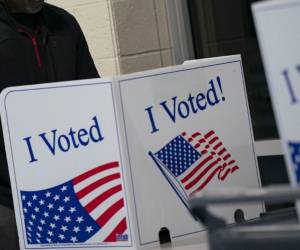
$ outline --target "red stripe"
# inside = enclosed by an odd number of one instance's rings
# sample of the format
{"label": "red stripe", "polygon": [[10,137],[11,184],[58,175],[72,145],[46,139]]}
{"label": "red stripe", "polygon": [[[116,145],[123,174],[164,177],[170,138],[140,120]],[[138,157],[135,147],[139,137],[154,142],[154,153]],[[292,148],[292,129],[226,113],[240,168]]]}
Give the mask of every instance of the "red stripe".
{"label": "red stripe", "polygon": [[182,183],[184,183],[190,179],[200,168],[213,158],[210,154],[208,157],[207,157],[196,166],[190,173],[181,180]]}
{"label": "red stripe", "polygon": [[42,67],[42,62],[38,46],[37,42],[36,37],[31,37],[32,45],[33,43],[34,50],[36,57],[39,69],[40,68]]}
{"label": "red stripe", "polygon": [[218,149],[222,144],[222,142],[220,142],[212,148],[215,150]]}
{"label": "red stripe", "polygon": [[113,180],[119,179],[120,177],[120,173],[116,173],[111,175],[110,175],[96,181],[92,183],[86,187],[82,189],[76,193],[78,199],[80,199],[82,198],[97,188]]}
{"label": "red stripe", "polygon": [[182,132],[182,136],[185,136],[186,134],[186,132]]}
{"label": "red stripe", "polygon": [[192,134],[193,139],[194,138],[201,135],[199,132],[194,132],[196,133]]}
{"label": "red stripe", "polygon": [[204,135],[205,139],[207,139],[215,133],[214,131],[212,131],[208,132],[208,133]]}
{"label": "red stripe", "polygon": [[[34,51],[36,58],[39,69],[40,68],[42,67],[42,62],[39,49],[38,46],[38,45],[37,41],[36,36],[33,35],[26,30],[21,28],[18,28],[18,32],[21,33],[23,33],[29,37],[33,46]],[[39,26],[36,31],[36,35],[39,30]]]}
{"label": "red stripe", "polygon": [[219,172],[218,178],[222,181],[224,180],[231,171],[231,169],[226,169],[225,173],[222,175],[222,171]]}
{"label": "red stripe", "polygon": [[73,179],[73,185],[75,185],[94,175],[98,173],[109,169],[114,168],[119,166],[119,163],[117,162],[111,162],[97,167],[89,171],[84,173]]}
{"label": "red stripe", "polygon": [[199,139],[198,141],[200,144],[205,142],[207,141],[203,138]]}
{"label": "red stripe", "polygon": [[193,147],[197,148],[200,147],[200,143],[198,143]]}
{"label": "red stripe", "polygon": [[209,144],[212,144],[219,139],[217,136],[215,137],[211,140],[210,139]]}
{"label": "red stripe", "polygon": [[118,192],[122,190],[122,186],[120,185],[118,185],[106,191],[87,204],[85,207],[86,211],[90,213],[92,211],[99,205],[111,196]]}
{"label": "red stripe", "polygon": [[229,173],[232,173],[239,169],[239,167],[237,166],[232,167],[234,168],[229,169],[228,168],[223,176],[220,176],[221,172],[220,172],[218,177],[220,177],[218,178],[222,180],[222,181],[226,178]]}
{"label": "red stripe", "polygon": [[233,164],[234,162],[235,164],[235,160],[231,160],[228,164],[229,165]]}
{"label": "red stripe", "polygon": [[124,201],[122,197],[120,200],[119,200],[106,210],[96,221],[100,227],[103,227],[118,211],[124,207]]}
{"label": "red stripe", "polygon": [[199,180],[212,168],[221,160],[219,157],[218,159],[209,164],[198,176],[185,186],[185,190],[186,188],[187,190],[191,188],[195,185],[196,185]]}
{"label": "red stripe", "polygon": [[234,166],[231,170],[231,174],[232,173],[239,169],[239,167],[238,166]]}
{"label": "red stripe", "polygon": [[116,240],[116,235],[119,234],[123,234],[127,228],[126,218],[123,218],[122,220],[110,234],[104,241],[105,242],[115,242]]}
{"label": "red stripe", "polygon": [[194,139],[190,137],[189,139],[188,137],[188,142],[192,142],[193,140]]}
{"label": "red stripe", "polygon": [[205,150],[202,150],[204,151],[201,151],[202,156],[203,155],[207,153],[209,151]]}
{"label": "red stripe", "polygon": [[228,153],[227,155],[223,157],[224,162],[225,161],[232,156]]}
{"label": "red stripe", "polygon": [[215,169],[205,180],[198,188],[189,195],[190,197],[195,193],[202,190],[210,181],[220,169],[222,167],[219,167]]}
{"label": "red stripe", "polygon": [[227,149],[223,148],[218,152],[218,155],[222,155],[226,150]]}

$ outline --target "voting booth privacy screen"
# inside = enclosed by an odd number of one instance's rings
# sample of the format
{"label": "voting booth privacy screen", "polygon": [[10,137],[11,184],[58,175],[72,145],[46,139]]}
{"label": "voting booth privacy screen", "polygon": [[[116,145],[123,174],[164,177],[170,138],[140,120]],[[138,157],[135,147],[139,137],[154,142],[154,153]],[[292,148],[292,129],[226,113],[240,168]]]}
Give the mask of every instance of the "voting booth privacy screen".
{"label": "voting booth privacy screen", "polygon": [[[21,249],[91,249],[96,248],[137,249],[157,247],[159,230],[164,227],[169,229],[173,244],[188,239],[199,239],[205,229],[190,215],[188,201],[195,194],[218,188],[258,188],[260,184],[258,169],[254,149],[251,124],[240,55],[187,62],[178,66],[111,78],[16,87],[4,90],[1,94],[1,115]],[[238,208],[244,211],[246,219],[257,218],[263,210],[262,204],[250,205],[239,205],[214,208],[214,212],[226,218],[228,223],[234,222],[234,213]]]}
{"label": "voting booth privacy screen", "polygon": [[[300,2],[295,0],[281,1],[271,1],[254,4],[252,8],[261,51],[268,81],[272,101],[283,146],[290,179],[292,185],[299,185],[300,179],[300,108],[300,53],[299,49],[300,37],[299,29],[300,15]],[[300,206],[298,204],[298,216]]]}

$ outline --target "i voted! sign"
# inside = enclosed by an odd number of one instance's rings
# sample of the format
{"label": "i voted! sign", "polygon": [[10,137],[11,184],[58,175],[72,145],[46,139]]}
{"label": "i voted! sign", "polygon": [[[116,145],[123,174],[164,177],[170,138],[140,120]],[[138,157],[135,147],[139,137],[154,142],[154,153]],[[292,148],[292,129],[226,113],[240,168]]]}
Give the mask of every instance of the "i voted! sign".
{"label": "i voted! sign", "polygon": [[[132,182],[131,186],[135,207],[139,240],[140,245],[152,245],[158,241],[157,234],[162,227],[168,228],[174,241],[194,236],[199,238],[200,232],[205,229],[199,226],[190,215],[188,201],[196,193],[215,188],[236,188],[240,187],[258,188],[260,184],[253,142],[252,131],[240,56],[232,56],[185,63],[180,66],[125,76],[118,78],[118,91],[117,100],[122,113],[123,124]],[[261,204],[239,206],[244,212],[247,219],[256,218],[262,209]],[[215,212],[226,219],[229,224],[234,221],[234,211],[238,208],[233,206],[218,208]]]}
{"label": "i voted! sign", "polygon": [[[184,240],[195,238],[199,244],[204,228],[190,215],[188,201],[194,194],[210,189],[228,187],[258,188],[260,184],[253,144],[251,125],[240,56],[200,60],[173,67],[104,79],[58,83],[10,88],[1,92],[1,115],[21,249],[87,249],[92,248],[137,249],[159,247],[158,235],[161,228],[168,227],[174,246]],[[262,205],[240,205],[247,219],[257,218],[262,211]],[[216,213],[226,218],[228,223],[232,223],[236,207],[228,206],[216,209]]]}

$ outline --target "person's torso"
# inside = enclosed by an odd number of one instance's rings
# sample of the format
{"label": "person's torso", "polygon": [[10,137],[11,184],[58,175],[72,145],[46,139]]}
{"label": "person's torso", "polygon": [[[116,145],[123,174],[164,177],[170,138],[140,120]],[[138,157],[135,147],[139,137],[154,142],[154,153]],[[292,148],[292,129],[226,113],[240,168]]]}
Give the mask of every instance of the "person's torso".
{"label": "person's torso", "polygon": [[68,29],[68,25],[63,25],[56,30],[53,30],[36,34],[27,30],[16,30],[7,24],[0,21],[0,91],[6,87],[21,85],[72,80],[76,80],[76,34],[73,34],[72,29]]}

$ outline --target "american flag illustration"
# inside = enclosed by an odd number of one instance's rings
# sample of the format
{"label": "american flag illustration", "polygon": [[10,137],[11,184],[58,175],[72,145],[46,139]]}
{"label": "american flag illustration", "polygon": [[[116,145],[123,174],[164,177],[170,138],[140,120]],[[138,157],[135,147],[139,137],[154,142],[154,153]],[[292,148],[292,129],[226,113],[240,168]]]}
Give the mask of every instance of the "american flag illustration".
{"label": "american flag illustration", "polygon": [[124,194],[122,186],[121,174],[121,170],[118,162],[110,162],[88,171],[65,183],[47,189],[35,191],[21,191],[21,196],[26,233],[27,241],[28,244],[45,244],[68,243],[81,243],[86,242],[91,238],[96,239],[97,243],[110,243],[118,241],[128,241],[127,230],[127,222],[126,209],[124,205]]}
{"label": "american flag illustration", "polygon": [[159,168],[185,204],[193,194],[202,190],[208,185],[213,178],[223,181],[231,174],[238,170],[239,168],[235,161],[227,150],[214,131],[210,131],[204,135],[199,132],[189,135],[185,132],[171,140],[170,142],[157,152],[153,154],[150,151],[150,155]]}
{"label": "american flag illustration", "polygon": [[289,142],[288,144],[289,146],[292,163],[294,164],[294,168],[296,175],[298,184],[299,182],[300,184],[300,142]]}

